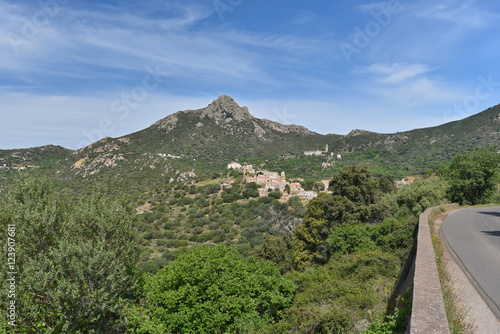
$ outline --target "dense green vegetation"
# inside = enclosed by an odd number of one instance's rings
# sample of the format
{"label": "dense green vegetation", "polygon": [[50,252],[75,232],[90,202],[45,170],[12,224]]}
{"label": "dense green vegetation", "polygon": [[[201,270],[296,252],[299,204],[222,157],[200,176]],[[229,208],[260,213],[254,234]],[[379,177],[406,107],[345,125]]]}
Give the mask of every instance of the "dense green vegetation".
{"label": "dense green vegetation", "polygon": [[450,182],[449,196],[452,201],[462,204],[484,204],[491,198],[497,189],[499,181],[500,150],[496,147],[488,147],[486,148],[477,148],[471,153],[465,152],[457,154],[448,168],[445,172]]}
{"label": "dense green vegetation", "polygon": [[[472,149],[499,143],[499,105],[464,121],[389,135],[356,130],[347,136],[314,134],[300,127],[287,127],[254,118],[227,96],[205,109],[178,113],[138,132],[118,139],[106,138],[76,152],[54,147],[0,152],[0,218],[3,236],[15,225],[17,333],[361,333],[398,333],[404,331],[411,301],[398,285],[413,244],[419,214],[428,207],[451,201],[470,204],[500,201],[497,188],[499,165],[497,148]],[[330,191],[306,203],[295,197],[284,200],[277,191],[260,198],[256,183],[244,184],[241,172],[225,170],[226,164],[233,160],[252,164],[257,168],[286,173],[287,177],[301,177],[303,189],[320,191],[325,187],[319,180],[330,180]],[[36,176],[14,181],[20,167],[36,164]],[[394,178],[416,175],[415,184],[396,190]],[[303,150],[323,149],[327,143],[333,155],[305,156]],[[7,272],[2,272],[2,290],[8,291]],[[12,330],[2,316],[0,331]],[[0,298],[4,310],[10,301],[4,293]],[[221,187],[219,181],[234,181],[230,187]]]}
{"label": "dense green vegetation", "polygon": [[[136,215],[119,203],[96,194],[80,201],[60,197],[47,180],[23,179],[11,190],[9,203],[2,203],[2,228],[15,223],[19,248],[16,265],[19,275],[18,319],[24,332],[81,332],[182,333],[219,331],[224,332],[301,333],[360,332],[371,322],[380,323],[387,311],[391,314],[395,287],[412,245],[418,214],[426,207],[444,201],[446,184],[435,177],[417,181],[413,186],[398,190],[387,186],[383,178],[375,178],[366,165],[344,167],[332,180],[335,191],[312,200],[306,208],[295,198],[284,204],[270,197],[255,199],[244,197],[245,185],[235,185],[234,202],[226,202],[212,183],[198,186],[179,185],[169,188],[168,195],[160,192],[150,206],[163,209]],[[3,294],[2,303],[8,302]]]}
{"label": "dense green vegetation", "polygon": [[[300,127],[286,126],[255,118],[230,98],[226,97],[203,109],[177,113],[157,122],[148,128],[120,138],[106,138],[77,151],[54,147],[47,147],[17,150],[0,150],[0,197],[6,197],[5,187],[16,172],[12,169],[2,170],[4,162],[7,167],[32,165],[41,166],[48,176],[58,181],[58,191],[65,191],[72,196],[88,195],[96,184],[104,184],[108,186],[107,192],[114,196],[126,193],[133,198],[161,185],[183,182],[194,182],[220,176],[228,162],[235,161],[252,164],[257,168],[286,172],[288,177],[302,177],[319,180],[330,179],[345,166],[369,162],[374,175],[390,175],[398,179],[410,175],[431,175],[449,163],[458,152],[471,152],[474,148],[500,144],[500,106],[496,106],[466,119],[434,127],[392,134],[381,134],[357,130],[345,136],[316,134]],[[306,156],[302,153],[306,150],[324,149],[326,144],[333,155]]]}
{"label": "dense green vegetation", "polygon": [[[136,309],[139,314],[131,322],[132,330],[142,333],[242,333],[252,331],[258,331],[278,318],[282,310],[290,306],[296,288],[291,280],[283,278],[274,264],[261,262],[252,257],[247,260],[233,248],[221,246],[214,247],[202,246],[190,250],[177,257],[176,261],[154,276],[147,279],[144,289],[145,298],[144,310]],[[148,317],[145,323],[143,313]]]}
{"label": "dense green vegetation", "polygon": [[2,291],[12,291],[9,272],[15,272],[15,298],[10,298],[3,292],[1,296],[2,311],[15,300],[16,316],[15,327],[8,324],[5,315],[0,318],[0,330],[17,328],[19,333],[123,333],[124,322],[121,316],[122,301],[136,299],[135,290],[141,280],[136,270],[138,253],[133,224],[133,214],[117,201],[108,200],[97,194],[83,200],[70,201],[57,195],[47,180],[38,181],[31,178],[19,181],[10,194],[10,203],[0,205],[0,218],[2,225],[2,235],[7,237],[7,231],[12,232],[9,247],[2,247],[2,257],[6,260],[8,252],[14,260],[13,267],[1,272]]}

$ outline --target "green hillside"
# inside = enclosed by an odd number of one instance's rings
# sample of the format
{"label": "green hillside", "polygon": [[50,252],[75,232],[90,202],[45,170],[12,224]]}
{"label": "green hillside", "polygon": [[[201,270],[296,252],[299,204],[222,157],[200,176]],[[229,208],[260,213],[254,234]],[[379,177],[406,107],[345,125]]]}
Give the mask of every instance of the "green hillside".
{"label": "green hillside", "polygon": [[[392,134],[380,134],[356,129],[347,135],[322,135],[296,125],[285,125],[252,116],[246,107],[240,107],[230,96],[221,96],[204,109],[180,111],[160,120],[146,129],[118,138],[105,138],[77,151],[51,146],[21,150],[0,150],[0,166],[12,167],[25,165],[41,166],[44,172],[60,181],[61,187],[76,189],[83,194],[96,183],[105,184],[111,192],[126,192],[133,196],[159,185],[181,182],[194,182],[222,174],[228,162],[235,161],[250,163],[260,168],[286,172],[289,177],[331,178],[336,171],[345,165],[369,162],[375,174],[389,174],[398,178],[408,175],[436,171],[443,163],[448,163],[458,151],[471,151],[475,146],[500,145],[500,104],[465,119],[430,128],[420,129]],[[333,155],[306,156],[302,153],[306,150],[324,150],[326,143]],[[2,174],[3,182],[14,173],[12,168],[4,168]]]}

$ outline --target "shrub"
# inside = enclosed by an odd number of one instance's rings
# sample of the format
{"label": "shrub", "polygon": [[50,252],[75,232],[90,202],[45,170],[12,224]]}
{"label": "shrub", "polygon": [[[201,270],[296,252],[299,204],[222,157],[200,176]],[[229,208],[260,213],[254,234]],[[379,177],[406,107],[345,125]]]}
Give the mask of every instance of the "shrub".
{"label": "shrub", "polygon": [[252,258],[246,260],[235,249],[222,246],[213,247],[201,246],[177,256],[177,260],[158,272],[157,275],[148,279],[145,286],[145,313],[149,316],[150,324],[143,323],[142,326],[151,325],[163,328],[163,332],[184,333],[203,333],[255,331],[276,320],[282,310],[290,305],[296,286],[289,280],[282,277],[275,265],[259,262]]}
{"label": "shrub", "polygon": [[[124,332],[119,320],[122,309],[120,300],[133,298],[139,282],[135,266],[140,256],[135,236],[133,213],[117,201],[111,200],[95,193],[84,199],[73,202],[56,195],[48,181],[29,178],[19,181],[10,195],[11,201],[5,206],[0,204],[0,221],[2,221],[2,233],[6,234],[7,224],[14,224],[16,228],[16,242],[20,247],[16,248],[16,288],[17,332],[32,332],[35,327],[37,332],[66,333],[86,332],[105,333],[120,333]],[[7,291],[6,271],[2,272],[2,289]],[[5,306],[7,294],[1,294],[1,302]],[[5,259],[7,248],[3,246],[2,254]],[[0,332],[5,332],[5,328],[0,328]]]}

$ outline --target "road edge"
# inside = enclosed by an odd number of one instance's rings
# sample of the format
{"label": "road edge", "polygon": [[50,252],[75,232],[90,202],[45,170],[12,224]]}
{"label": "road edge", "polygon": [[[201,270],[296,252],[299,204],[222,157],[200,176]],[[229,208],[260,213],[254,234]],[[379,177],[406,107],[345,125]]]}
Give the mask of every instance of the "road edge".
{"label": "road edge", "polygon": [[[468,270],[467,270],[462,262],[449,243],[446,237],[442,231],[442,225],[438,231],[439,236],[445,246],[448,253],[455,263],[461,270],[465,276],[469,281],[476,291],[481,297],[491,311],[496,317],[499,322],[500,320],[500,310],[499,308],[484,291],[474,279]],[[458,207],[448,212],[444,218],[442,224],[444,224],[449,213],[457,210],[464,209],[463,207]]]}

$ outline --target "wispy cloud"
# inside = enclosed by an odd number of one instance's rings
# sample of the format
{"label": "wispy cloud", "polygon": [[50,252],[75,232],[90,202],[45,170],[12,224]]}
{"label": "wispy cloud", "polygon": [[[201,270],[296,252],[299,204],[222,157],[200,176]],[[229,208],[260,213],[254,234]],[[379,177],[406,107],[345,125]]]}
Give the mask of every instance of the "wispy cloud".
{"label": "wispy cloud", "polygon": [[423,8],[419,15],[424,17],[437,19],[455,23],[463,27],[474,27],[479,28],[488,26],[493,23],[497,22],[500,17],[500,15],[492,11],[488,11],[484,6],[480,6],[476,0],[470,0],[463,1],[450,0],[446,1],[442,1],[438,3],[432,3],[432,5],[428,5]]}
{"label": "wispy cloud", "polygon": [[364,4],[358,5],[357,8],[362,12],[369,12],[382,9],[386,9],[389,8],[389,5],[394,6],[395,2],[391,2],[384,1],[380,2],[375,2]]}
{"label": "wispy cloud", "polygon": [[296,14],[296,16],[292,18],[291,23],[292,21],[292,24],[302,25],[306,25],[314,22],[318,18],[317,17],[313,12],[306,10],[301,10],[300,12]]}
{"label": "wispy cloud", "polygon": [[[226,12],[222,22],[211,1],[193,0],[153,0],[145,2],[120,2],[107,0],[98,2],[69,1],[46,23],[28,37],[23,30],[33,22],[33,15],[41,10],[39,2],[0,0],[0,103],[4,122],[0,122],[0,147],[4,146],[7,131],[19,141],[31,131],[39,140],[39,144],[54,143],[74,147],[85,129],[92,130],[103,117],[114,117],[109,105],[123,94],[130,94],[135,87],[140,87],[148,68],[160,68],[163,80],[126,121],[115,123],[117,130],[109,135],[114,136],[135,131],[176,110],[203,107],[220,94],[228,94],[250,107],[262,117],[273,118],[273,109],[296,115],[292,121],[322,133],[333,132],[347,133],[353,128],[381,131],[396,131],[419,126],[440,124],[436,120],[449,108],[474,94],[478,76],[492,76],[496,82],[500,77],[495,61],[500,42],[497,31],[500,8],[497,2],[480,0],[400,1],[403,10],[384,19],[382,10],[397,2],[386,0],[302,4],[280,0],[272,3],[243,1],[236,11]],[[355,61],[348,67],[338,46],[341,41],[358,41]],[[479,108],[497,104],[493,93],[491,99],[481,101]],[[12,36],[23,39],[15,51],[12,44]]]}
{"label": "wispy cloud", "polygon": [[423,64],[414,64],[396,63],[388,64],[376,63],[366,67],[355,70],[355,73],[363,75],[368,75],[379,82],[386,84],[398,84],[409,79],[411,79],[428,72],[432,70],[427,65]]}
{"label": "wispy cloud", "polygon": [[[34,38],[20,46],[27,52],[13,53],[7,40],[1,41],[0,69],[11,73],[31,85],[44,84],[47,77],[84,78],[101,77],[104,68],[109,77],[118,76],[126,76],[128,72],[143,71],[146,65],[160,63],[174,80],[188,80],[241,81],[272,84],[273,80],[268,74],[270,66],[278,68],[287,63],[295,65],[303,54],[320,54],[324,48],[320,42],[313,39],[273,33],[248,32],[224,26],[207,26],[203,29],[194,29],[193,26],[202,22],[213,14],[213,8],[209,6],[185,6],[177,4],[164,9],[172,17],[160,19],[153,9],[139,13],[119,12],[116,8],[108,7],[103,11],[88,9],[82,10],[67,8]],[[0,28],[0,35],[7,35],[13,31],[20,31],[24,17],[11,6],[1,12],[0,17],[6,17],[11,24]]]}

